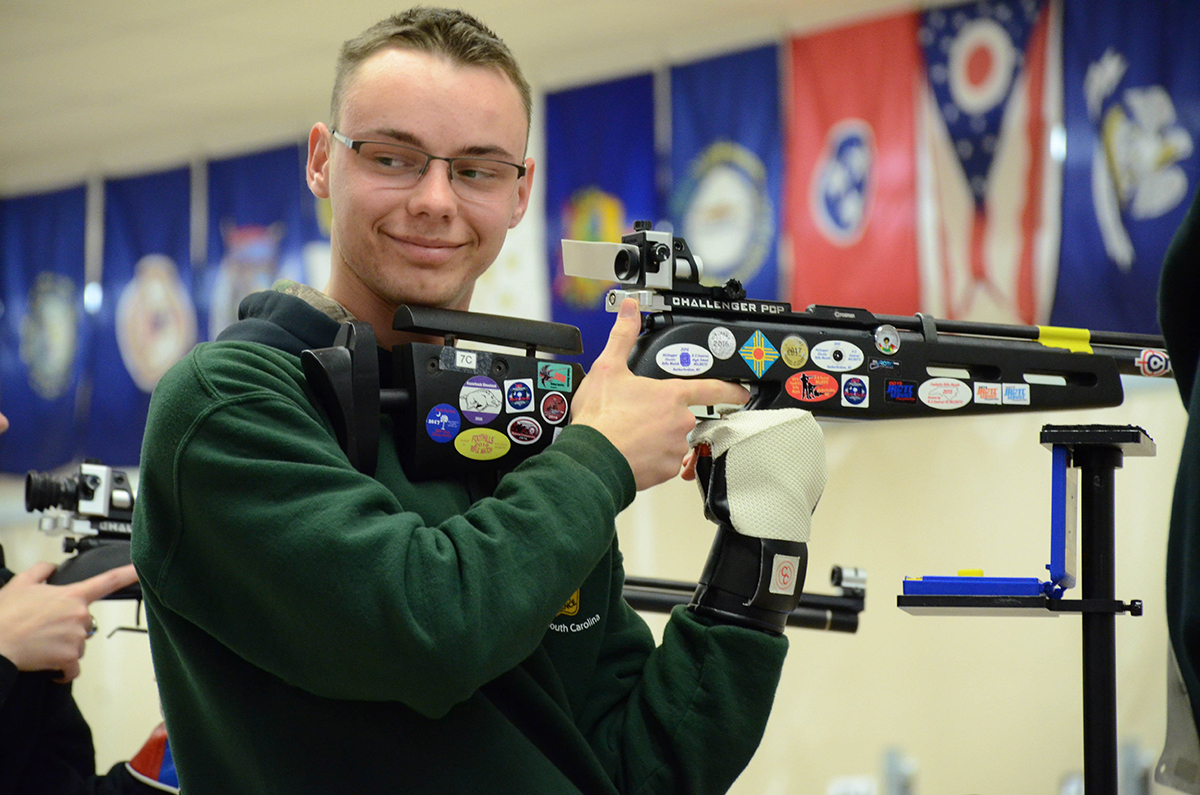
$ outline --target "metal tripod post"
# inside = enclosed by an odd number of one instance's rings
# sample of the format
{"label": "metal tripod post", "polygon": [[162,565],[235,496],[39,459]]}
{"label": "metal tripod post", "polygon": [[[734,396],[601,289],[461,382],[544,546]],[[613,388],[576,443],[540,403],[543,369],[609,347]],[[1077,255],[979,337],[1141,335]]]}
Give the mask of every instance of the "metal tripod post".
{"label": "metal tripod post", "polygon": [[1154,443],[1142,429],[1135,426],[1043,426],[1041,443],[1065,446],[1070,450],[1071,465],[1080,469],[1080,567],[1082,602],[1082,672],[1084,771],[1084,791],[1089,795],[1117,795],[1118,778],[1117,755],[1115,613],[1126,611],[1115,598],[1115,469],[1122,467],[1124,455],[1153,456],[1155,451]]}

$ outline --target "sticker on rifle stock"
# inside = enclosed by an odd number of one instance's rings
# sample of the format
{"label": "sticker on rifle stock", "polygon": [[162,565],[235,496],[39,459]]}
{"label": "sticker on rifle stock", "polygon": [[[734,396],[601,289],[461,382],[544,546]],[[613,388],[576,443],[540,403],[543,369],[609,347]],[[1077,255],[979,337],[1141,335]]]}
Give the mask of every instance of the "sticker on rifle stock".
{"label": "sticker on rifle stock", "polygon": [[1002,386],[1002,403],[1005,405],[1031,405],[1030,392],[1030,385],[1026,383],[1004,383]]}
{"label": "sticker on rifle stock", "polygon": [[935,378],[923,382],[918,389],[918,396],[921,402],[937,410],[953,410],[961,408],[971,402],[973,392],[970,386],[960,380],[951,378]]}
{"label": "sticker on rifle stock", "polygon": [[656,363],[661,370],[679,376],[691,376],[703,374],[713,367],[713,357],[708,350],[698,345],[687,343],[679,343],[664,347],[655,356]]}
{"label": "sticker on rifle stock", "polygon": [[708,337],[708,346],[713,356],[721,360],[729,360],[737,350],[736,340],[732,331],[725,327],[717,326],[710,331]]}
{"label": "sticker on rifle stock", "polygon": [[455,447],[462,456],[473,460],[484,461],[497,459],[505,455],[511,448],[511,441],[503,434],[495,430],[487,428],[473,428],[460,433],[454,440]]}
{"label": "sticker on rifle stock", "polygon": [[1164,351],[1153,349],[1143,349],[1135,362],[1142,376],[1149,377],[1157,377],[1167,375],[1171,370],[1169,357]]}
{"label": "sticker on rifle stock", "polygon": [[507,412],[514,413],[532,412],[534,408],[533,379],[515,379],[504,381],[504,390]]}
{"label": "sticker on rifle stock", "polygon": [[518,417],[509,422],[507,429],[507,435],[514,443],[525,445],[534,444],[542,437],[542,429],[539,423],[532,417]]}
{"label": "sticker on rifle stock", "polygon": [[566,417],[568,409],[568,404],[566,399],[561,393],[555,392],[549,392],[543,396],[540,407],[542,418],[548,423],[552,425],[556,425]]}
{"label": "sticker on rifle stock", "polygon": [[807,344],[800,336],[790,335],[783,340],[780,345],[780,355],[786,365],[792,369],[798,370],[808,362],[809,356],[809,349]]}
{"label": "sticker on rifle stock", "polygon": [[452,441],[459,432],[461,425],[461,421],[458,411],[451,405],[442,402],[431,409],[426,418],[426,430],[429,437],[437,443],[446,443]]}
{"label": "sticker on rifle stock", "polygon": [[913,381],[898,380],[888,379],[885,384],[884,398],[886,402],[915,403],[917,400],[917,384]]}
{"label": "sticker on rifle stock", "polygon": [[756,330],[750,339],[739,349],[739,354],[759,379],[770,368],[779,357],[779,353],[760,330]]}
{"label": "sticker on rifle stock", "polygon": [[863,352],[855,345],[849,342],[841,340],[829,340],[813,346],[810,353],[813,363],[825,370],[833,372],[849,372],[860,366],[864,360]]}
{"label": "sticker on rifle stock", "polygon": [[868,376],[842,374],[842,405],[847,407],[860,408],[869,408]]}
{"label": "sticker on rifle stock", "polygon": [[537,385],[542,389],[569,392],[573,390],[573,371],[569,365],[547,362],[541,362],[538,367]]}
{"label": "sticker on rifle stock", "polygon": [[1002,385],[998,383],[975,382],[974,387],[974,402],[978,404],[987,405],[1001,405],[1002,401]]}
{"label": "sticker on rifle stock", "polygon": [[499,385],[493,380],[485,376],[474,376],[466,381],[460,391],[459,400],[459,407],[466,419],[475,424],[485,425],[499,415],[503,402]]}
{"label": "sticker on rifle stock", "polygon": [[827,373],[814,370],[808,370],[791,375],[785,383],[785,389],[790,396],[802,402],[819,402],[830,398],[838,394],[840,387],[838,380]]}

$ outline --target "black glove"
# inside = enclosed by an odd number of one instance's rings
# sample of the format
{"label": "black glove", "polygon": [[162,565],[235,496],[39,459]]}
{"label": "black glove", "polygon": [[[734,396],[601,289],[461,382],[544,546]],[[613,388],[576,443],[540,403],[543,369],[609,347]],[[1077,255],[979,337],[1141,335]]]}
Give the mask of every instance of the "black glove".
{"label": "black glove", "polygon": [[719,526],[713,546],[689,608],[716,621],[782,634],[788,615],[800,601],[807,565],[807,547],[812,515],[827,478],[822,432],[810,413],[799,409],[739,412],[726,418],[700,423],[690,439],[702,454],[697,463],[697,480],[705,500],[705,516]]}

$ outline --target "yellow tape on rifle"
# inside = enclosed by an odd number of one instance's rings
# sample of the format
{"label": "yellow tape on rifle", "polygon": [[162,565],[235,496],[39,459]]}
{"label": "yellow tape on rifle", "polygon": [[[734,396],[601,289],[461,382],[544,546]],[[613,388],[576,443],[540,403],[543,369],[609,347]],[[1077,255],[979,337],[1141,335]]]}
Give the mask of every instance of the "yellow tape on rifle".
{"label": "yellow tape on rifle", "polygon": [[1050,347],[1056,347],[1065,348],[1074,352],[1092,353],[1090,342],[1090,331],[1085,329],[1045,326],[1039,326],[1039,335],[1037,340],[1040,344]]}

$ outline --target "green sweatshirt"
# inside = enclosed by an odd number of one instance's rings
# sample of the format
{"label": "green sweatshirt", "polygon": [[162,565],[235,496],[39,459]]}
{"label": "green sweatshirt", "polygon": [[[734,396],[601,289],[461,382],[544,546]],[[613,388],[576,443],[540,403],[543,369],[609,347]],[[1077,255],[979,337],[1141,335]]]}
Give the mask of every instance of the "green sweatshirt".
{"label": "green sweatshirt", "polygon": [[1200,720],[1200,392],[1196,382],[1200,360],[1200,197],[1198,193],[1183,223],[1176,233],[1164,259],[1159,289],[1159,322],[1165,338],[1175,378],[1189,416],[1175,486],[1167,551],[1166,596],[1167,619],[1171,643],[1187,688],[1195,719]]}
{"label": "green sweatshirt", "polygon": [[568,426],[552,446],[502,478],[493,496],[472,503],[463,484],[442,481],[411,483],[399,465],[390,419],[383,417],[376,477],[357,473],[340,449],[328,419],[314,405],[297,356],[301,349],[331,346],[338,323],[295,296],[270,291],[246,299],[240,321],[218,342],[199,345],[160,382],[153,396],[143,447],[132,551],[144,591],[156,675],[183,793],[244,793],[593,793],[724,792],[745,766],[762,736],[788,642],[784,638],[705,622],[681,607],[672,615],[658,649],[644,621],[622,600],[623,573],[613,519],[635,496],[628,463],[604,437],[586,426]]}

